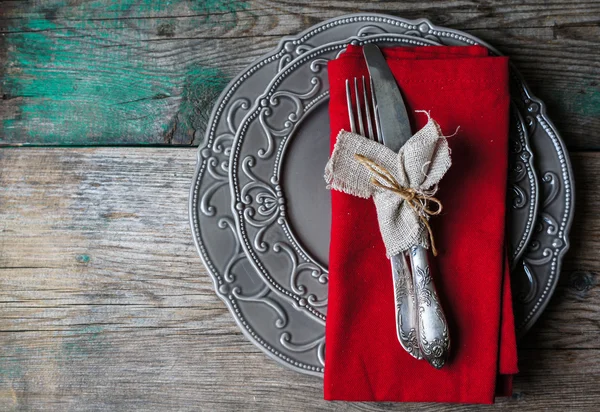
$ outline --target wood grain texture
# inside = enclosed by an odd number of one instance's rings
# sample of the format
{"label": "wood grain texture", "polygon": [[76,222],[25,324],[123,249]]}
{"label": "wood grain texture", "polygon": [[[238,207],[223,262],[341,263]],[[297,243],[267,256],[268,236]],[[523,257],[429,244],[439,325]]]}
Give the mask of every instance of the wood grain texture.
{"label": "wood grain texture", "polygon": [[577,182],[577,215],[571,238],[573,243],[557,291],[540,321],[520,345],[520,370],[512,399],[499,399],[495,407],[347,403],[322,401],[321,379],[297,374],[276,364],[245,339],[218,297],[194,247],[187,216],[188,192],[195,165],[196,150],[188,148],[112,148],[52,149],[16,148],[0,150],[0,410],[124,410],[198,410],[215,411],[246,410],[374,411],[418,409],[435,411],[454,410],[594,410],[600,401],[600,289],[598,285],[600,224],[596,206],[600,200],[600,153],[576,153],[572,155]]}
{"label": "wood grain texture", "polygon": [[570,149],[600,149],[600,2],[530,0],[517,3],[510,1],[433,1],[429,2],[298,0],[173,0],[168,2],[147,0],[37,0],[33,1],[1,1],[0,23],[0,144],[118,144],[123,143],[200,144],[213,101],[230,79],[249,63],[275,46],[282,36],[296,33],[325,19],[360,11],[385,13],[408,18],[428,17],[436,24],[467,31],[483,39],[509,55],[530,84],[534,93],[547,103],[550,117],[562,133]]}

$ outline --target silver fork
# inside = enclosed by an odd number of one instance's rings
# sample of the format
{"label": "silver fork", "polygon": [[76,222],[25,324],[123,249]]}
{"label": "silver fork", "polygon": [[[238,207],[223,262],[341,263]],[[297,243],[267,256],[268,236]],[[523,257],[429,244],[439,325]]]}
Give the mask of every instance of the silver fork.
{"label": "silver fork", "polygon": [[[402,347],[411,355],[417,359],[423,359],[418,340],[419,331],[417,300],[412,276],[404,253],[392,256],[391,261],[395,301],[396,330],[398,339]],[[383,144],[381,135],[376,103],[373,94],[368,91],[365,78],[363,75],[360,82],[355,78],[346,80],[346,95],[351,131]],[[370,78],[370,90],[373,90],[372,82]],[[366,131],[364,125],[364,119],[367,125]],[[353,110],[356,106],[356,116]]]}

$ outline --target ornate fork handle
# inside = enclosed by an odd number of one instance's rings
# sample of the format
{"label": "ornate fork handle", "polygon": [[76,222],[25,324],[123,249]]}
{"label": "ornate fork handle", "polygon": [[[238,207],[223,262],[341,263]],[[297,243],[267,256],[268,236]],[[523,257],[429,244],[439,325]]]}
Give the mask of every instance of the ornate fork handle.
{"label": "ornate fork handle", "polygon": [[419,345],[419,335],[417,317],[418,319],[417,305],[414,286],[411,273],[404,252],[391,257],[391,262],[395,299],[396,327],[398,340],[403,348],[411,355],[417,359],[423,359]]}
{"label": "ornate fork handle", "polygon": [[418,313],[419,345],[422,355],[431,365],[438,369],[444,365],[448,356],[450,349],[450,340],[447,322],[438,297],[430,272],[427,250],[419,246],[415,246],[410,249],[413,280]]}

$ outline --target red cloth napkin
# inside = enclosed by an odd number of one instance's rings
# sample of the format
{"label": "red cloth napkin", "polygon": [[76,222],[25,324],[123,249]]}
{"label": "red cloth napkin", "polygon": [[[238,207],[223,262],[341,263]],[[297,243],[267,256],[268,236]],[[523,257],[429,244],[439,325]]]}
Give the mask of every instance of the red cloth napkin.
{"label": "red cloth napkin", "polygon": [[[404,96],[414,132],[426,123],[427,116],[414,110],[427,110],[440,125],[445,135],[452,135],[460,125],[458,133],[449,139],[453,165],[441,182],[437,196],[444,204],[444,213],[431,220],[439,255],[432,261],[433,277],[449,323],[452,346],[450,359],[441,370],[436,370],[425,361],[415,360],[402,349],[396,337],[392,275],[379,232],[374,202],[332,191],[332,219],[329,273],[329,295],[326,328],[326,358],[324,395],[327,400],[492,403],[495,395],[509,395],[512,391],[512,374],[517,373],[516,342],[509,281],[504,245],[505,207],[509,122],[508,59],[504,57],[489,57],[485,47],[447,47],[385,48],[384,53]],[[349,130],[345,91],[345,79],[368,74],[360,46],[349,46],[345,53],[329,63],[331,150],[340,129]]]}

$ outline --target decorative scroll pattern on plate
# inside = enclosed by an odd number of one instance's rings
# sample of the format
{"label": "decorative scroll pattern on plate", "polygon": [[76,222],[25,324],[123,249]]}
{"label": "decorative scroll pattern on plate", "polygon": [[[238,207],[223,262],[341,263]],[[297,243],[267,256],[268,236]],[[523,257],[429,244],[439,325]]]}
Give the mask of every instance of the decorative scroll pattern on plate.
{"label": "decorative scroll pattern on plate", "polygon": [[524,120],[513,102],[511,109],[511,121],[509,161],[510,165],[508,179],[509,186],[508,201],[509,208],[507,212],[508,216],[508,228],[507,233],[509,245],[509,256],[513,268],[518,264],[532,233],[532,229],[538,210],[538,181],[533,162],[534,158],[530,145]]}

